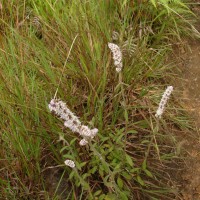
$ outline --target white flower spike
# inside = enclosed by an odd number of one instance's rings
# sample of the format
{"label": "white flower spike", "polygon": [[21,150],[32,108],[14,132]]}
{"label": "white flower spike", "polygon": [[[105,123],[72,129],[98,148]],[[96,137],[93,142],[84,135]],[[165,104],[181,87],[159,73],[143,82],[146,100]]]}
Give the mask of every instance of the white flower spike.
{"label": "white flower spike", "polygon": [[113,55],[114,64],[116,67],[116,71],[119,73],[122,69],[123,65],[122,64],[122,53],[118,45],[117,45],[113,43],[108,43],[108,47],[109,47]]}
{"label": "white flower spike", "polygon": [[94,138],[98,131],[98,129],[94,128],[95,129],[90,129],[88,126],[82,125],[80,121],[77,116],[74,115],[68,108],[64,102],[60,100],[52,99],[49,104],[49,108],[51,112],[56,112],[54,113],[66,122],[64,122],[64,126],[65,126],[74,132],[76,132],[83,137],[83,140],[81,140],[80,145],[82,146],[87,144],[89,140]]}
{"label": "white flower spike", "polygon": [[69,110],[64,102],[59,100],[53,99],[52,99],[49,105],[49,108],[51,112],[56,112],[54,113],[66,122],[63,124],[74,132],[79,132],[79,127],[81,126],[81,122],[79,121],[78,117],[77,117]]}
{"label": "white flower spike", "polygon": [[159,104],[159,106],[155,115],[157,118],[161,118],[162,115],[164,111],[165,107],[166,104],[173,90],[173,86],[168,86],[163,95],[162,94],[162,98]]}

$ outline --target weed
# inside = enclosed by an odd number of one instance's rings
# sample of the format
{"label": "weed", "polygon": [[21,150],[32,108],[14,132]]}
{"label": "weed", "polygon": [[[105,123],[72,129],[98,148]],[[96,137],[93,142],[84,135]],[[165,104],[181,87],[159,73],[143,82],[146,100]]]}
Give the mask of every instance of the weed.
{"label": "weed", "polygon": [[[0,84],[1,96],[0,100],[1,134],[1,157],[0,198],[5,199],[120,199],[173,199],[177,193],[176,189],[172,189],[173,182],[169,177],[167,167],[171,162],[178,161],[171,126],[177,126],[184,130],[184,120],[176,116],[176,109],[174,105],[166,109],[165,115],[158,123],[155,114],[164,87],[163,81],[167,75],[164,63],[165,57],[171,48],[171,43],[181,39],[182,34],[190,34],[192,30],[190,25],[192,13],[183,1],[177,0],[172,2],[162,1],[119,1],[115,0],[105,1],[88,1],[84,0],[66,1],[48,0],[44,1],[36,0],[3,0],[0,12],[0,51],[1,57]],[[79,146],[80,138],[63,125],[63,121],[50,114],[48,107],[49,102],[54,96],[56,90],[56,97],[65,101],[72,112],[79,116],[81,122],[91,127],[97,127],[99,131],[95,138],[83,146]],[[118,44],[121,49],[123,57],[123,68],[119,67],[122,72],[116,73],[108,43]],[[76,163],[73,169],[63,163],[67,160],[72,160]]]}

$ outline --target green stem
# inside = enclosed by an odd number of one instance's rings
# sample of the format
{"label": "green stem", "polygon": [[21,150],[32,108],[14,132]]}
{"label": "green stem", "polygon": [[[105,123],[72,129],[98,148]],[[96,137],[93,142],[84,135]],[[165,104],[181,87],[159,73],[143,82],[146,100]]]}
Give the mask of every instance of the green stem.
{"label": "green stem", "polygon": [[104,166],[105,166],[107,171],[108,171],[111,183],[112,183],[114,189],[116,194],[118,194],[119,189],[118,188],[114,178],[115,175],[114,174],[110,169],[110,166],[109,165],[102,156],[96,149],[92,144],[93,143],[89,142],[90,148],[93,152],[94,154],[95,155],[99,158],[103,165]]}
{"label": "green stem", "polygon": [[129,124],[128,117],[128,113],[127,108],[125,95],[123,81],[122,81],[123,79],[122,74],[123,73],[119,72],[119,82],[121,90],[121,92],[123,100],[124,115],[125,121],[125,138],[124,147],[124,151],[126,151],[126,146],[127,136],[128,122]]}
{"label": "green stem", "polygon": [[76,167],[72,169],[74,170],[77,177],[78,177],[83,188],[88,191],[88,192],[90,199],[93,199],[93,197],[90,186],[80,175],[78,172],[77,168]]}

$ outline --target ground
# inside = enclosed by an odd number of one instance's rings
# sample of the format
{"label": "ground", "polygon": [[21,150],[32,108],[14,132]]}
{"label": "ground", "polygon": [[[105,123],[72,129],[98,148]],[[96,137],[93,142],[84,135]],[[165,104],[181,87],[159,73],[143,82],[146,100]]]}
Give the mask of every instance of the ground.
{"label": "ground", "polygon": [[[187,39],[185,42],[174,55],[176,56],[177,64],[180,70],[181,68],[180,78],[178,82],[177,81],[176,86],[180,89],[183,107],[187,110],[190,116],[193,120],[196,128],[192,135],[185,135],[181,137],[180,141],[184,144],[184,148],[187,154],[187,158],[188,158],[185,162],[186,166],[185,170],[181,174],[181,178],[182,180],[180,186],[182,192],[183,200],[200,200],[200,40],[198,39],[188,41]],[[196,27],[199,32],[200,30],[200,9],[198,8],[195,10],[198,14],[198,22]]]}

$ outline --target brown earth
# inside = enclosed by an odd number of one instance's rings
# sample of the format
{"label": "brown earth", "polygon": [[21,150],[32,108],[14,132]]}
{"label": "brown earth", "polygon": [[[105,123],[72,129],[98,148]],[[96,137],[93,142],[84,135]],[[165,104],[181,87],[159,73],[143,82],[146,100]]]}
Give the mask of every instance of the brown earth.
{"label": "brown earth", "polygon": [[189,43],[190,48],[190,52],[186,52],[183,56],[182,67],[184,81],[183,86],[182,94],[183,100],[183,105],[187,110],[193,119],[196,127],[196,129],[192,136],[187,136],[183,139],[186,141],[185,146],[186,151],[188,155],[188,159],[186,161],[186,170],[182,175],[183,183],[182,188],[183,200],[200,200],[200,137],[199,133],[200,127],[200,41],[193,41]]}
{"label": "brown earth", "polygon": [[[180,142],[184,142],[184,148],[187,155],[187,159],[185,161],[186,167],[182,172],[180,176],[181,179],[180,188],[182,195],[182,200],[200,200],[200,39],[196,39],[194,40],[188,40],[184,42],[179,48],[175,50],[174,56],[176,61],[176,63],[181,71],[179,81],[176,80],[175,87],[180,90],[182,100],[183,108],[186,109],[193,120],[196,128],[194,129],[193,133],[187,135],[187,134],[180,136],[179,134]],[[200,7],[196,7],[195,11],[198,15],[198,21],[196,27],[197,30],[200,31]]]}

